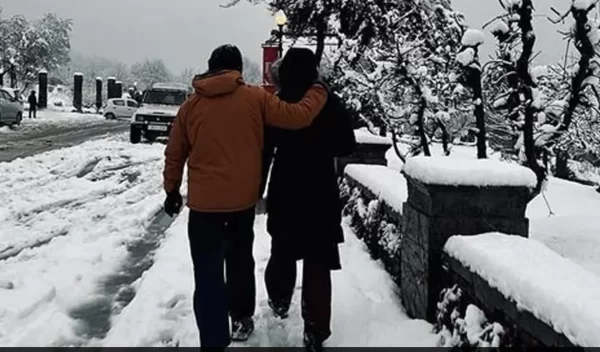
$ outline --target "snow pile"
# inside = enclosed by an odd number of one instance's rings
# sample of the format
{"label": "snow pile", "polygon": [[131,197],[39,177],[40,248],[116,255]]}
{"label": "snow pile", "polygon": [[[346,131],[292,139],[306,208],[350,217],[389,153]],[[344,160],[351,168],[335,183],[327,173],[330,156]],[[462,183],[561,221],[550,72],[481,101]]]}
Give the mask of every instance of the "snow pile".
{"label": "snow pile", "polygon": [[477,47],[483,44],[484,44],[485,40],[484,34],[479,30],[471,28],[469,28],[464,34],[461,42],[463,46],[469,47],[474,48],[472,47]]}
{"label": "snow pile", "polygon": [[54,89],[48,92],[48,109],[71,111],[73,107],[73,103],[71,98],[72,94],[71,94],[70,90],[63,86],[58,86],[54,87]]}
{"label": "snow pile", "polygon": [[445,251],[468,268],[479,275],[507,298],[516,302],[518,308],[529,312],[552,327],[556,331],[565,335],[573,343],[580,346],[600,346],[600,337],[597,333],[600,329],[600,278],[567,259],[562,257],[537,241],[520,237],[500,234],[487,234],[478,236],[455,236],[449,239],[445,246]]}
{"label": "snow pile", "polygon": [[358,144],[373,144],[392,145],[392,140],[389,138],[376,135],[370,132],[367,128],[363,128],[355,130],[355,136]]}
{"label": "snow pile", "polygon": [[8,133],[12,132],[11,128],[8,126],[3,126],[1,127],[0,128],[0,133]]}
{"label": "snow pile", "polygon": [[519,165],[487,159],[468,159],[437,157],[419,157],[421,156],[408,159],[402,171],[410,177],[429,184],[456,186],[476,186],[480,187],[493,186],[522,186],[534,188],[537,183],[535,174],[529,169]]}
{"label": "snow pile", "polygon": [[408,197],[406,179],[397,171],[384,166],[374,165],[348,165],[345,169],[345,174],[361,184],[371,191],[374,195],[382,200],[395,210],[402,214],[403,204]]}
{"label": "snow pile", "polygon": [[[326,346],[354,347],[361,346],[378,347],[401,346],[432,347],[437,345],[438,339],[432,332],[432,326],[426,322],[410,319],[405,315],[397,297],[392,280],[379,264],[372,260],[365,247],[345,225],[346,243],[340,246],[343,270],[333,273],[333,299],[332,336]],[[199,339],[192,309],[193,274],[187,237],[187,212],[183,212],[168,232],[168,236],[156,256],[156,263],[142,278],[137,295],[115,320],[107,338],[101,342],[102,346],[114,346],[197,347]],[[282,320],[275,317],[268,306],[263,277],[264,270],[270,254],[270,238],[266,231],[266,217],[258,216],[255,227],[256,237],[254,252],[257,268],[257,308],[255,318],[256,330],[247,343],[234,343],[231,347],[302,347],[303,322],[301,316],[299,291],[294,296],[289,318]],[[296,291],[300,290],[301,278],[299,274]]]}
{"label": "snow pile", "polygon": [[99,286],[103,278],[116,272],[128,254],[128,245],[139,240],[150,221],[160,209],[163,200],[162,181],[162,146],[130,145],[124,137],[105,139],[86,143],[75,147],[53,151],[8,163],[0,163],[0,200],[0,303],[0,346],[48,346],[78,344],[82,339],[74,333],[82,328],[71,316],[72,309],[88,304],[94,304],[105,299]]}
{"label": "snow pile", "polygon": [[573,4],[572,5],[573,9],[583,11],[587,11],[591,6],[593,4],[597,1],[593,0],[573,0]]}
{"label": "snow pile", "polygon": [[457,55],[457,62],[463,66],[468,66],[474,63],[476,57],[476,53],[474,49],[472,48],[468,48],[463,51]]}

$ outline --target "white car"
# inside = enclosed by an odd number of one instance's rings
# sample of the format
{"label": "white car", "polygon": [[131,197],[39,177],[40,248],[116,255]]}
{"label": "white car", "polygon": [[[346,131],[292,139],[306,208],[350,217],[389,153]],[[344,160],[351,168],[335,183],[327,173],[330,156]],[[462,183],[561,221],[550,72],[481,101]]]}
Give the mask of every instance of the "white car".
{"label": "white car", "polygon": [[130,119],[135,113],[139,107],[139,104],[135,100],[122,98],[114,98],[108,100],[103,110],[103,114],[106,119],[110,119],[125,118]]}
{"label": "white car", "polygon": [[142,137],[151,142],[155,141],[158,137],[168,137],[179,108],[186,100],[190,89],[186,86],[174,84],[156,84],[150,89],[145,91],[141,106],[131,119],[130,141],[135,144],[142,142]]}
{"label": "white car", "polygon": [[19,125],[21,122],[23,117],[24,107],[23,103],[15,93],[15,92],[10,90],[4,89],[0,89],[0,125]]}

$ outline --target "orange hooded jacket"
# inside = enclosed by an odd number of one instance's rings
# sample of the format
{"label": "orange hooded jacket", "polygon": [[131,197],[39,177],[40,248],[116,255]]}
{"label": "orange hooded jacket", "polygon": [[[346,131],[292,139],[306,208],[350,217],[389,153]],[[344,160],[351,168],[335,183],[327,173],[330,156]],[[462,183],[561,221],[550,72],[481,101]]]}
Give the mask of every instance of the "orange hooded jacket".
{"label": "orange hooded jacket", "polygon": [[261,88],[246,85],[238,71],[224,71],[208,76],[198,76],[193,83],[195,92],[181,107],[173,125],[165,153],[164,186],[166,192],[171,192],[180,188],[184,166],[188,163],[188,206],[193,210],[203,212],[230,212],[246,210],[254,206],[258,200],[262,171],[262,157],[264,130],[264,124],[289,129],[299,129],[309,126],[325,105],[327,101],[327,91],[322,85],[314,85],[297,105],[286,103]]}

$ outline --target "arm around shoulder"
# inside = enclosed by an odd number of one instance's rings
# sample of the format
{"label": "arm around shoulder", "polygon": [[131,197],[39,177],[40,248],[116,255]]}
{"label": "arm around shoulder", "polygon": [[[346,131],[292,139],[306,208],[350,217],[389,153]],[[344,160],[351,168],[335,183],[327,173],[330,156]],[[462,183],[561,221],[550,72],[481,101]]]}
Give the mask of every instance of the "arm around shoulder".
{"label": "arm around shoulder", "polygon": [[307,92],[301,101],[297,103],[288,103],[283,101],[276,96],[269,94],[265,90],[263,94],[264,102],[264,116],[266,124],[271,126],[294,130],[295,129],[301,129],[310,126],[315,118],[317,117],[327,102],[329,93],[326,87],[321,84],[314,84]]}

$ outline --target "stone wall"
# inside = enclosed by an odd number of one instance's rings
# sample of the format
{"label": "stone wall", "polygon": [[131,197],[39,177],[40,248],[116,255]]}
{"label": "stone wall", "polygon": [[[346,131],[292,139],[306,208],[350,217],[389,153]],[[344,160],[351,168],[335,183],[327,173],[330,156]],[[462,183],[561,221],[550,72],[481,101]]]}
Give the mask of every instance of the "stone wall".
{"label": "stone wall", "polygon": [[494,231],[528,237],[528,221],[524,216],[530,190],[517,187],[472,188],[468,187],[430,186],[408,178],[408,198],[401,210],[395,209],[377,196],[367,187],[346,174],[340,184],[341,195],[345,205],[344,212],[357,236],[365,242],[373,258],[381,261],[400,289],[403,304],[410,316],[426,319],[435,325],[438,321],[438,302],[443,289],[457,285],[461,288],[469,302],[482,309],[488,317],[501,324],[509,337],[502,341],[503,346],[571,346],[569,340],[529,313],[518,310],[515,303],[507,300],[479,276],[469,271],[443,253],[443,246],[449,237],[456,234],[471,235]]}
{"label": "stone wall", "polygon": [[344,172],[345,167],[350,164],[387,165],[386,152],[390,149],[391,145],[382,144],[364,143],[358,142],[356,151],[351,155],[347,157],[336,159],[336,170],[338,170],[338,176],[342,176]]}

